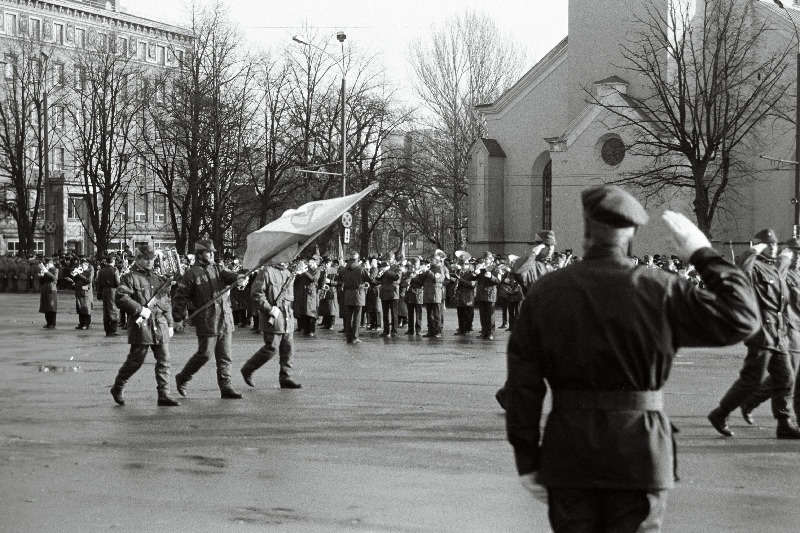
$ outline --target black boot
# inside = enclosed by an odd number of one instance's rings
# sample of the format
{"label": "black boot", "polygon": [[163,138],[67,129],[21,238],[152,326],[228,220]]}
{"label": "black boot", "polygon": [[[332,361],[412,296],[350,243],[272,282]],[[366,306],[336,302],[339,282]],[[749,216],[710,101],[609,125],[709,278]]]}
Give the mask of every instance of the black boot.
{"label": "black boot", "polygon": [[724,436],[729,437],[733,436],[733,433],[727,425],[727,415],[719,406],[710,412],[707,418],[715,429]]}
{"label": "black boot", "polygon": [[123,386],[115,383],[112,387],[110,391],[113,398],[115,402],[119,405],[124,406],[125,402],[123,395]]}
{"label": "black boot", "polygon": [[776,437],[779,439],[791,439],[793,440],[800,439],[800,428],[793,422],[787,419],[779,420],[776,432]]}
{"label": "black boot", "polygon": [[160,406],[179,406],[180,404],[179,402],[169,396],[167,392],[159,392],[158,396],[157,405]]}

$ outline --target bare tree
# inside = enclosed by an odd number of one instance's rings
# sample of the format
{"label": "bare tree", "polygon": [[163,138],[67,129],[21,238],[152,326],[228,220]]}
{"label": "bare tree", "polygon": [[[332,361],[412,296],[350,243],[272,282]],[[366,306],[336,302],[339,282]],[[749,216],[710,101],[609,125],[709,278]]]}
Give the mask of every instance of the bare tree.
{"label": "bare tree", "polygon": [[[34,251],[34,235],[43,218],[45,174],[45,148],[44,138],[45,114],[61,109],[59,85],[55,83],[48,83],[48,74],[53,68],[50,59],[52,55],[52,46],[46,47],[37,39],[26,35],[17,40],[5,40],[6,46],[0,53],[3,60],[0,82],[0,170],[8,179],[5,197],[0,205],[0,211],[10,215],[16,223],[20,250]],[[51,144],[56,144],[57,120],[51,120],[48,127]],[[52,118],[61,119],[60,113]],[[47,92],[49,99],[44,98]],[[45,109],[45,101],[49,109]]]}
{"label": "bare tree", "polygon": [[699,227],[710,237],[716,216],[736,194],[736,187],[753,177],[747,163],[761,142],[761,129],[782,114],[790,85],[786,70],[792,43],[786,40],[776,48],[774,31],[756,3],[749,0],[713,1],[699,2],[696,14],[686,2],[673,2],[666,11],[653,4],[637,20],[640,28],[622,48],[625,64],[619,66],[637,78],[646,80],[649,92],[636,100],[624,94],[624,105],[592,95],[590,99],[611,112],[617,119],[617,127],[632,132],[634,142],[627,148],[631,154],[644,156],[650,161],[644,168],[622,178],[618,182],[641,188],[648,196],[681,189],[693,194],[693,209]]}
{"label": "bare tree", "polygon": [[123,211],[122,194],[130,189],[135,175],[133,162],[139,139],[147,131],[144,110],[146,100],[149,95],[145,72],[127,54],[117,54],[113,43],[91,40],[88,49],[74,55],[75,76],[67,109],[71,120],[71,141],[68,146],[76,166],[76,177],[84,194],[83,207],[85,214],[81,219],[89,239],[94,243],[98,254],[104,251],[121,230],[116,223]]}
{"label": "bare tree", "polygon": [[467,12],[449,20],[439,27],[433,27],[427,40],[417,39],[409,48],[410,59],[416,78],[414,86],[426,109],[422,130],[427,141],[421,147],[424,157],[435,162],[436,189],[446,198],[450,221],[448,225],[454,249],[462,247],[467,222],[465,207],[467,192],[466,174],[469,148],[483,133],[483,127],[474,110],[474,105],[494,100],[519,77],[524,53],[511,40],[505,37],[490,17],[482,13]]}

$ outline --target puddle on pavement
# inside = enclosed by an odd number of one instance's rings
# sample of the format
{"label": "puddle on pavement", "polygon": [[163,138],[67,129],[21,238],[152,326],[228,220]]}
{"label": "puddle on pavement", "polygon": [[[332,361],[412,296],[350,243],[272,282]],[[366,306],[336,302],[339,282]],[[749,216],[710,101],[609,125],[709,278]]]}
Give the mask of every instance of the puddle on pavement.
{"label": "puddle on pavement", "polygon": [[80,372],[82,371],[80,366],[71,366],[49,365],[39,365],[38,368],[39,372],[61,373],[74,372]]}

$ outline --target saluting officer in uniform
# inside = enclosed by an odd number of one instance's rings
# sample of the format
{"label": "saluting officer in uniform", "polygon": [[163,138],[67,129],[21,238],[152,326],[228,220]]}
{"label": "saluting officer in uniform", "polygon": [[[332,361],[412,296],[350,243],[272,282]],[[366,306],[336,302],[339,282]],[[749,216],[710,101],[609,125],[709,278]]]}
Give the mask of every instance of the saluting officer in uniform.
{"label": "saluting officer in uniform", "polygon": [[[135,262],[128,273],[123,275],[115,292],[115,304],[127,313],[128,319],[127,333],[130,350],[126,360],[120,369],[110,392],[116,404],[125,405],[123,390],[127,382],[141,367],[147,354],[148,348],[152,350],[156,360],[155,371],[159,406],[179,406],[178,402],[169,396],[170,359],[168,343],[174,332],[169,287],[163,284],[171,282],[153,272],[155,253],[149,244],[139,246]],[[152,298],[157,295],[156,300],[148,306]]]}
{"label": "saluting officer in uniform", "polygon": [[[540,278],[527,295],[508,345],[507,430],[523,485],[536,495],[544,497],[543,485],[547,490],[550,524],[556,532],[660,530],[667,490],[674,484],[672,430],[663,408],[662,388],[668,378],[676,350],[681,346],[735,344],[752,334],[758,327],[758,310],[744,273],[713,250],[704,234],[683,215],[667,211],[663,216],[681,252],[693,263],[708,288],[700,291],[683,278],[662,271],[635,266],[625,254],[638,226],[647,223],[648,216],[638,200],[617,186],[601,186],[584,191],[582,197],[586,230],[585,259]],[[540,427],[546,381],[553,395],[553,405],[542,437]]]}
{"label": "saluting officer in uniform", "polygon": [[119,272],[115,265],[115,256],[108,253],[104,259],[104,266],[99,270],[96,282],[98,291],[103,303],[103,324],[106,336],[118,336],[117,332],[119,317],[119,312],[115,304],[116,291],[120,283],[120,277]]}

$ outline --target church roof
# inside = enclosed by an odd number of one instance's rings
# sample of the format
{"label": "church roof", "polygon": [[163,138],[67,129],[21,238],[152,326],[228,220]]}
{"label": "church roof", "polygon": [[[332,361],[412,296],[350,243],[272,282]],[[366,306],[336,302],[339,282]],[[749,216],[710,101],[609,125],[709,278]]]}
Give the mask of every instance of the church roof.
{"label": "church roof", "polygon": [[628,85],[630,83],[616,75],[613,75],[607,78],[594,82],[596,84],[624,84]]}
{"label": "church roof", "polygon": [[782,17],[786,20],[787,15],[796,28],[800,29],[800,10],[793,4],[793,0],[783,0],[782,7],[776,4],[774,0],[762,0],[757,3]]}

